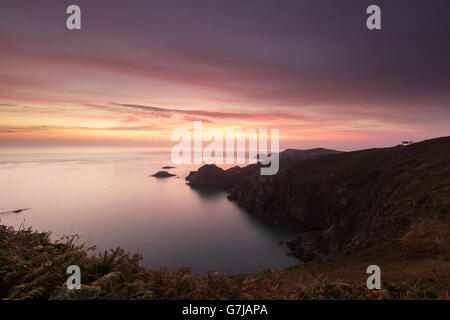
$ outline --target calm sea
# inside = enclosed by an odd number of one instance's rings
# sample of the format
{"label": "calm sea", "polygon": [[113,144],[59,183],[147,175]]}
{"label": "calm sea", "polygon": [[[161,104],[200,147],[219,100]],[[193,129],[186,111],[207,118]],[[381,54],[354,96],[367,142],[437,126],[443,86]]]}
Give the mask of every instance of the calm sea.
{"label": "calm sea", "polygon": [[81,241],[90,246],[95,245],[101,250],[119,246],[130,252],[140,252],[143,256],[143,265],[152,268],[165,266],[172,270],[184,265],[192,267],[195,274],[202,274],[211,270],[232,274],[260,271],[260,266],[268,268],[286,267],[298,263],[295,258],[287,256],[285,241],[294,238],[294,233],[285,227],[269,225],[241,209],[234,203],[227,200],[225,192],[201,191],[191,189],[184,179],[189,172],[199,166],[180,166],[170,171],[178,177],[159,179],[149,176],[167,165],[171,165],[169,152],[137,151],[91,152],[67,152],[23,153],[0,153],[0,212],[30,208],[20,213],[0,213],[0,223],[18,228],[22,225],[42,231],[51,231],[54,239],[67,235],[79,234]]}

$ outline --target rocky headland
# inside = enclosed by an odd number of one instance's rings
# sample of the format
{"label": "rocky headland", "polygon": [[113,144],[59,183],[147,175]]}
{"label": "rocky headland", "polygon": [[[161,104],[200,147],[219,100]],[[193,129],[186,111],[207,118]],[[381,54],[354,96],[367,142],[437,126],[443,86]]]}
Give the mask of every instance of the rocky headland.
{"label": "rocky headland", "polygon": [[305,150],[290,151],[280,154],[280,170],[275,176],[260,176],[260,162],[242,168],[236,167],[224,170],[214,165],[205,165],[185,177],[191,187],[208,187],[227,190],[229,199],[233,200],[253,214],[265,217],[275,223],[286,222],[298,224],[298,237],[287,244],[293,255],[306,262],[326,259],[348,254],[370,247],[375,244],[392,241],[401,237],[413,223],[438,217],[448,219],[450,211],[450,136],[425,141],[407,146],[346,152],[322,149],[317,153]]}

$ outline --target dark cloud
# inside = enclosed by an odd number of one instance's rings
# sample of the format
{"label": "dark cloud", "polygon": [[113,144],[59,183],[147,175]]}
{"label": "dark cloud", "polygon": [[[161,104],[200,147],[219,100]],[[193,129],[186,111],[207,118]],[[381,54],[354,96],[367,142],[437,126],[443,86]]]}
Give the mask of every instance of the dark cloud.
{"label": "dark cloud", "polygon": [[199,117],[203,120],[203,118],[218,119],[229,119],[250,120],[254,121],[261,120],[284,119],[290,119],[294,118],[299,119],[305,119],[300,115],[281,112],[274,110],[270,112],[257,112],[253,111],[239,112],[226,112],[202,110],[187,110],[171,108],[166,108],[142,105],[117,103],[111,103],[107,105],[87,104],[86,106],[113,112],[126,113],[128,114],[130,111],[147,112],[153,114],[157,114],[162,117],[170,117],[174,115],[182,115],[189,116],[188,120],[195,120],[195,117]]}
{"label": "dark cloud", "polygon": [[[141,117],[195,119],[213,122],[220,120],[272,120],[276,121],[307,120],[305,126],[352,120],[377,120],[381,122],[409,126],[417,130],[440,127],[439,133],[450,131],[450,2],[446,0],[376,0],[382,11],[382,30],[370,31],[365,28],[366,8],[374,1],[362,0],[244,0],[212,1],[208,0],[122,1],[116,0],[102,1],[78,0],[83,14],[83,29],[79,32],[71,32],[65,29],[63,17],[68,1],[33,2],[22,0],[4,0],[0,12],[0,40],[3,44],[1,52],[0,95],[18,99],[46,94],[47,101],[56,103],[83,80],[92,84],[92,92],[104,90],[98,99],[79,98],[90,107],[122,114],[122,124],[138,123]],[[200,107],[187,103],[183,106],[165,107],[151,101],[163,96],[168,100],[184,101],[202,95],[205,103]],[[119,94],[131,88],[137,91],[124,98]],[[48,67],[30,76],[26,74],[40,66]],[[207,101],[222,102],[219,106],[207,106]],[[375,122],[366,122],[365,128],[376,126]],[[234,110],[223,107],[228,102],[233,104]],[[66,78],[58,78],[59,72],[67,74]]]}
{"label": "dark cloud", "polygon": [[[69,33],[60,25],[61,11],[65,5],[58,1],[48,1],[38,5],[25,1],[8,1],[0,15],[0,21],[13,25],[14,16],[24,14],[39,25],[37,38],[28,38],[27,24],[7,29],[18,33],[26,43],[16,40],[3,51],[18,55],[35,55],[52,61],[112,71],[120,73],[183,83],[204,88],[212,88],[252,101],[277,105],[294,106],[331,104],[336,105],[390,105],[407,110],[411,105],[436,105],[442,108],[448,107],[450,79],[450,21],[448,17],[450,6],[448,1],[403,0],[399,1],[376,1],[382,9],[382,31],[370,31],[365,28],[365,9],[372,1],[328,0],[318,2],[309,0],[287,1],[135,1],[131,4],[123,1],[94,2],[80,0],[79,4],[84,12],[84,29],[79,34]],[[8,32],[4,31],[3,36],[9,41]],[[34,47],[26,50],[27,43]]]}

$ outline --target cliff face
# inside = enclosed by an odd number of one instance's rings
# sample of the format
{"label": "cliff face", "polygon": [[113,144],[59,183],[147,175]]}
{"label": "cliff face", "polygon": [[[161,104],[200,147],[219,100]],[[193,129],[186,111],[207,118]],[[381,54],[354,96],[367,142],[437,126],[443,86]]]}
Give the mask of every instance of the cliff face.
{"label": "cliff face", "polygon": [[259,163],[242,168],[235,167],[228,170],[223,170],[213,165],[204,166],[186,178],[191,186],[204,186],[229,190],[229,199],[231,199],[254,214],[263,215],[275,222],[292,221],[299,223],[299,237],[289,244],[293,254],[305,261],[315,260],[348,253],[371,246],[375,243],[392,240],[402,235],[413,221],[422,218],[441,216],[448,218],[450,211],[450,136],[426,141],[407,146],[327,154],[310,157],[292,157],[280,159],[280,170],[276,176],[260,176]]}

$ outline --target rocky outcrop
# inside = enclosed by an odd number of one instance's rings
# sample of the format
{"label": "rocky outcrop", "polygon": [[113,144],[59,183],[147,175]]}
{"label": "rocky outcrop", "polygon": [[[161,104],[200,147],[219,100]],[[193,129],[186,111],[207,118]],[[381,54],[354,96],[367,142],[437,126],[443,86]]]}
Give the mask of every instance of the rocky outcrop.
{"label": "rocky outcrop", "polygon": [[0,214],[9,214],[13,213],[16,214],[20,213],[24,211],[30,210],[30,208],[22,208],[24,209],[19,209],[6,211],[0,212]]}
{"label": "rocky outcrop", "polygon": [[301,237],[298,237],[297,239],[287,242],[287,247],[292,251],[289,253],[305,263],[315,261],[319,261],[323,259],[323,254],[312,244],[307,243],[303,241]]}
{"label": "rocky outcrop", "polygon": [[150,176],[152,176],[158,178],[166,178],[171,177],[176,175],[174,174],[172,174],[166,171],[158,171],[158,172]]}
{"label": "rocky outcrop", "polygon": [[195,187],[201,187],[206,186],[211,188],[220,189],[228,189],[236,183],[235,178],[239,178],[243,168],[238,167],[238,166],[225,170],[213,164],[209,164],[201,167],[196,171],[191,171],[189,175],[185,178],[190,186]]}
{"label": "rocky outcrop", "polygon": [[229,198],[252,213],[266,217],[275,222],[295,222],[299,227],[299,238],[289,244],[294,255],[301,257],[305,260],[326,258],[353,252],[383,241],[389,241],[400,236],[405,232],[413,220],[430,215],[444,215],[450,213],[450,137],[425,141],[408,146],[328,154],[306,158],[288,157],[280,160],[280,170],[275,176],[260,176],[259,164],[225,170],[213,165],[202,166],[197,172],[191,172],[187,179],[191,185],[226,189],[229,193]]}

